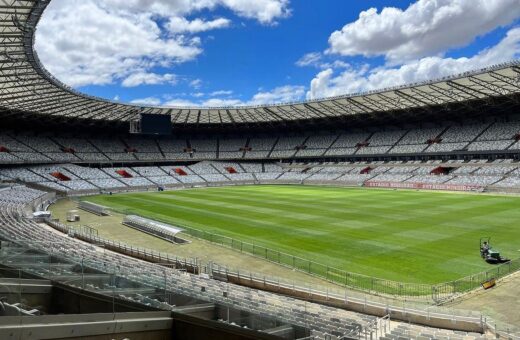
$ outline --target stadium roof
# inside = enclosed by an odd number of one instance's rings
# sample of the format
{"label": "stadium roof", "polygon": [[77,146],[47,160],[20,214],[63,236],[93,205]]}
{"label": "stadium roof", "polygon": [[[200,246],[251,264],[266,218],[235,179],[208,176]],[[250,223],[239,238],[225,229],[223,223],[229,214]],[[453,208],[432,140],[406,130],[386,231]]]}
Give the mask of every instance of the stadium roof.
{"label": "stadium roof", "polygon": [[4,115],[35,116],[82,119],[107,122],[123,122],[135,119],[139,113],[160,114],[171,115],[172,123],[178,125],[210,125],[270,123],[310,120],[343,117],[361,114],[407,111],[427,107],[460,103],[472,100],[480,100],[492,97],[516,97],[520,92],[520,60],[433,81],[363,93],[303,102],[255,106],[205,108],[201,107],[152,107],[122,104],[82,94],[63,84],[55,78],[42,66],[34,49],[34,39],[37,24],[46,7],[51,0],[5,0],[0,2],[0,107]]}

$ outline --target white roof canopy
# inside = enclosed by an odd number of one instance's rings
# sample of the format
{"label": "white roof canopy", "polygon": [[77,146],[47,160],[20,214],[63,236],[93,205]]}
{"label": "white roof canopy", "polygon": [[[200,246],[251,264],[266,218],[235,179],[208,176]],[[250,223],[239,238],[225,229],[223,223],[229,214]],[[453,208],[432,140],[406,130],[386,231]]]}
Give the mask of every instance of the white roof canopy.
{"label": "white roof canopy", "polygon": [[108,122],[115,121],[129,121],[135,119],[139,113],[160,114],[170,115],[173,124],[184,125],[195,125],[202,124],[215,126],[226,124],[281,122],[330,118],[363,114],[373,114],[464,102],[471,100],[507,96],[520,93],[520,62],[516,61],[442,79],[383,90],[311,101],[273,105],[205,108],[201,107],[188,108],[176,107],[151,107],[122,104],[81,94],[58,81],[42,66],[34,49],[34,34],[39,20],[50,0],[11,0],[0,2],[0,109],[11,115],[37,115],[60,118],[66,117]]}

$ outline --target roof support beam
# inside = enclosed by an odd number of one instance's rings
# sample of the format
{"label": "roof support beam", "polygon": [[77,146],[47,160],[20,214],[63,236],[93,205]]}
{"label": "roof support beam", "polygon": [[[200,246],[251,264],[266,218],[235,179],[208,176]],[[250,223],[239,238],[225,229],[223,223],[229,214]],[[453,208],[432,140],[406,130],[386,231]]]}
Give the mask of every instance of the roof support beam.
{"label": "roof support beam", "polygon": [[475,99],[480,99],[483,97],[487,96],[487,94],[483,93],[482,92],[477,90],[461,84],[454,81],[448,81],[447,84]]}
{"label": "roof support beam", "polygon": [[502,74],[492,71],[488,74],[492,77],[513,87],[516,89],[520,90],[520,73],[516,79],[502,75]]}
{"label": "roof support beam", "polygon": [[502,96],[503,95],[507,95],[506,91],[502,86],[502,88],[490,82],[485,81],[477,77],[470,76],[468,79],[475,84],[476,84],[494,93],[494,94]]}

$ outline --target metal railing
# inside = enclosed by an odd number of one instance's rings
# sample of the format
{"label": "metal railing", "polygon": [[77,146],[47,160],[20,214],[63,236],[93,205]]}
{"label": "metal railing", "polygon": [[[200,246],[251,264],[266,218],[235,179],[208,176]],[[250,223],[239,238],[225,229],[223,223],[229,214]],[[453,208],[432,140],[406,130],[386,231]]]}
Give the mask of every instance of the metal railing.
{"label": "metal railing", "polygon": [[[499,279],[520,270],[520,259],[514,259],[507,263],[494,266],[490,269],[455,280],[436,284],[408,283],[388,280],[350,272],[276,250],[251,243],[237,240],[229,237],[199,230],[188,226],[178,225],[184,229],[184,233],[196,238],[208,241],[221,246],[266,260],[273,263],[318,277],[335,284],[348,288],[375,295],[380,295],[402,300],[415,300],[431,302],[438,304],[449,300],[480,287],[482,283],[492,278]],[[201,266],[197,259],[191,260],[182,259],[148,249],[130,246],[123,243],[105,239],[85,233],[81,233],[75,236],[87,242],[102,245],[108,249],[157,263],[172,264],[191,272],[198,273]],[[70,232],[70,227],[56,222],[50,222],[51,226],[65,233]]]}
{"label": "metal railing", "polygon": [[389,296],[395,298],[418,299],[440,303],[477,288],[484,282],[492,278],[499,279],[520,270],[520,258],[506,263],[494,266],[488,270],[474,274],[452,281],[436,284],[408,283],[389,280],[351,272],[276,250],[252,243],[238,240],[225,236],[197,229],[183,225],[176,225],[184,229],[183,233],[224,247],[260,258],[279,265],[312,275],[342,286],[376,295]]}
{"label": "metal railing", "polygon": [[131,246],[124,243],[114,241],[102,238],[92,233],[81,230],[55,221],[49,221],[48,224],[57,230],[81,240],[103,248],[109,250],[125,255],[170,267],[172,267],[185,270],[191,273],[198,274],[200,270],[200,265],[197,259],[191,259],[178,257],[167,253],[163,253],[149,249]]}
{"label": "metal railing", "polygon": [[[120,253],[148,259],[153,258],[155,263],[165,266],[193,272],[199,274],[203,273],[212,276],[225,276],[234,275],[242,279],[259,281],[274,286],[278,286],[280,293],[283,289],[308,293],[310,297],[319,295],[327,297],[325,301],[340,300],[351,306],[355,302],[366,307],[377,307],[389,313],[400,313],[407,315],[423,316],[428,320],[435,318],[449,319],[455,324],[459,322],[469,322],[484,325],[489,329],[494,327],[498,333],[511,335],[514,331],[508,326],[499,326],[486,318],[479,312],[460,310],[451,307],[439,306],[425,306],[423,302],[412,299],[392,302],[384,297],[378,297],[371,294],[349,290],[345,287],[316,285],[299,281],[293,281],[277,277],[271,277],[261,274],[254,273],[239,269],[234,269],[211,262],[206,265],[200,264],[198,260],[179,258],[170,254],[163,254],[150,250],[129,246],[122,243],[100,238],[87,233],[84,235],[78,234],[74,236],[88,242],[102,247],[108,250],[114,250]],[[54,222],[53,227],[66,233],[69,226]],[[497,271],[487,271],[488,275],[508,272],[504,268]],[[380,326],[378,332],[384,330]],[[515,266],[510,266],[512,271]]]}
{"label": "metal railing", "polygon": [[364,306],[362,310],[368,310],[368,307],[377,307],[389,313],[395,314],[397,312],[419,316],[423,316],[428,319],[439,317],[456,321],[471,321],[477,323],[484,322],[485,317],[479,311],[463,310],[447,306],[425,305],[423,301],[410,300],[396,301],[366,293],[353,291],[347,288],[332,285],[328,286],[293,280],[272,276],[252,272],[244,269],[232,268],[216,263],[211,263],[204,267],[206,273],[214,278],[240,282],[246,281],[260,283],[265,287],[271,287],[270,290],[276,292],[284,292],[289,295],[287,292],[300,292],[299,296],[304,297],[321,296],[324,301],[341,301],[350,306],[354,303]]}

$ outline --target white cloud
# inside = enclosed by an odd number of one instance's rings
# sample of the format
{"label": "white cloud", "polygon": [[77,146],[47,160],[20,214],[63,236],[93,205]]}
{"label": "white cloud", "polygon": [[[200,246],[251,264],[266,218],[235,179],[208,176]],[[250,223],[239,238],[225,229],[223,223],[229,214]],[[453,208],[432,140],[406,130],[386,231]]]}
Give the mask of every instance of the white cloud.
{"label": "white cloud", "polygon": [[153,97],[146,97],[148,98],[136,99],[131,101],[132,104],[141,105],[154,106],[159,105],[161,104],[161,100],[159,98]]}
{"label": "white cloud", "polygon": [[[195,102],[190,100],[180,99],[169,99],[162,103],[160,102],[153,105],[160,105],[174,107],[224,107],[233,106],[256,105],[279,103],[297,101],[303,99],[305,92],[305,86],[287,85],[285,86],[277,87],[269,91],[260,91],[253,96],[250,100],[245,101],[235,98],[212,98]],[[213,93],[220,92],[225,92],[231,94],[231,91],[216,91]]]}
{"label": "white cloud", "polygon": [[168,83],[171,84],[175,84],[177,81],[175,74],[161,74],[141,72],[138,72],[130,75],[122,81],[122,86],[127,87],[135,87],[141,85],[155,85]]}
{"label": "white cloud", "polygon": [[287,102],[291,102],[299,100],[304,96],[305,92],[305,86],[297,86],[287,85],[285,86],[278,87],[270,91],[262,91],[254,95],[252,99],[247,104],[253,105],[257,105],[275,103]]}
{"label": "white cloud", "polygon": [[339,31],[335,31],[329,38],[330,47],[327,52],[348,56],[362,55],[366,57],[384,55],[390,63],[398,63],[424,56],[440,55],[448,49],[463,46],[471,42],[476,37],[484,34],[500,26],[504,26],[512,22],[520,16],[520,0],[502,0],[498,1],[482,0],[419,0],[404,10],[386,7],[379,13],[374,7],[360,13],[359,19],[346,25]]}
{"label": "white cloud", "polygon": [[277,18],[283,18],[290,15],[289,0],[253,0],[255,1],[247,0],[220,0],[221,3],[232,10],[238,15],[247,18],[252,18],[257,20],[263,24],[273,24]]}
{"label": "white cloud", "polygon": [[119,79],[123,79],[139,70],[149,70],[157,65],[165,66],[192,60],[202,52],[197,41],[180,36],[172,37],[164,37],[159,27],[152,17],[152,13],[120,12],[101,6],[99,0],[55,0],[50,3],[49,8],[44,14],[37,31],[36,48],[43,63],[58,79],[72,86],[79,86],[92,84],[99,85],[109,84]]}
{"label": "white cloud", "polygon": [[339,74],[335,74],[333,69],[329,68],[319,72],[311,82],[310,89],[307,93],[307,99],[313,99],[340,95],[401,85],[438,78],[484,67],[498,63],[520,58],[520,28],[515,28],[508,31],[506,35],[499,43],[492,47],[481,51],[472,57],[450,58],[442,58],[437,56],[423,58],[408,62],[398,67],[384,66],[372,69],[365,65],[356,69],[351,67]]}
{"label": "white cloud", "polygon": [[[42,62],[49,71],[63,82],[74,87],[89,85],[107,85],[125,79],[138,72],[151,73],[155,66],[168,67],[196,59],[203,51],[200,38],[185,35],[229,26],[230,20],[223,18],[209,20],[202,18],[189,21],[184,16],[221,7],[226,7],[240,16],[253,19],[265,24],[273,24],[279,19],[289,15],[289,0],[93,0],[52,0],[46,10],[39,24],[36,37],[36,49]],[[171,22],[166,29],[160,22]]]}
{"label": "white cloud", "polygon": [[319,52],[312,52],[306,54],[299,59],[295,64],[300,67],[310,66],[323,69],[332,68],[334,69],[339,68],[346,68],[351,65],[341,60],[325,61],[325,59],[329,57],[323,55]]}
{"label": "white cloud", "polygon": [[172,17],[169,21],[166,26],[169,32],[174,33],[182,33],[186,32],[191,33],[197,33],[206,31],[211,30],[225,28],[230,26],[231,20],[224,18],[220,18],[213,20],[209,21],[205,21],[199,18],[190,21],[183,17]]}
{"label": "white cloud", "polygon": [[237,99],[224,99],[212,98],[210,99],[205,101],[201,103],[201,106],[210,107],[216,107],[235,106],[244,105],[244,104],[241,100]]}
{"label": "white cloud", "polygon": [[210,96],[228,96],[234,93],[233,92],[232,90],[219,90],[210,93]]}
{"label": "white cloud", "polygon": [[332,62],[328,62],[320,64],[319,66],[324,69],[329,68],[346,68],[350,67],[350,64],[340,60],[336,60]]}
{"label": "white cloud", "polygon": [[202,87],[202,80],[200,79],[195,79],[189,82],[189,86],[195,89],[198,89]]}
{"label": "white cloud", "polygon": [[207,9],[212,10],[219,6],[226,7],[241,17],[254,19],[264,24],[269,24],[274,23],[277,19],[286,17],[290,15],[289,0],[193,0],[105,0],[104,3],[108,6],[122,10],[139,11],[148,11],[160,14],[163,13],[168,13],[173,16],[186,15],[195,12]]}
{"label": "white cloud", "polygon": [[321,60],[322,56],[320,52],[310,52],[301,57],[297,62],[296,60],[296,65],[300,67],[310,66],[314,66],[318,65]]}
{"label": "white cloud", "polygon": [[263,91],[261,90],[257,93],[248,101],[244,101],[232,98],[224,99],[212,98],[201,103],[202,106],[211,107],[233,106],[256,105],[279,103],[287,102],[291,102],[303,99],[305,92],[305,86],[288,85],[277,87],[269,91]]}
{"label": "white cloud", "polygon": [[171,99],[161,104],[164,106],[171,107],[194,107],[199,106],[201,105],[188,100],[180,99]]}

